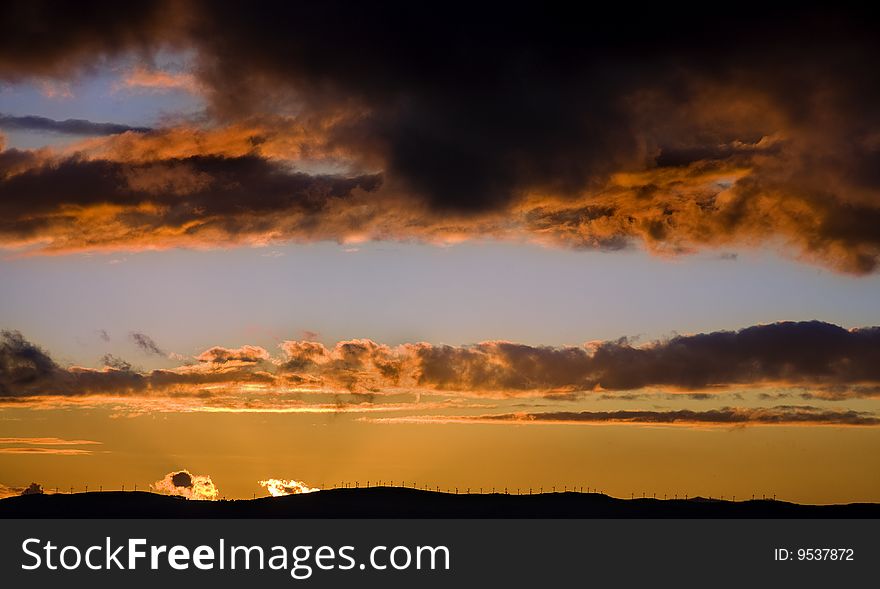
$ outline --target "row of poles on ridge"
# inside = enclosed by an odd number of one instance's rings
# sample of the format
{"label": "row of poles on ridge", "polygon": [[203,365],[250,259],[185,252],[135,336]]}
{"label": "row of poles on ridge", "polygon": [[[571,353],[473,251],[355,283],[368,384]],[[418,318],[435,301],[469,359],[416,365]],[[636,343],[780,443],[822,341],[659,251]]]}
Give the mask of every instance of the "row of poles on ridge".
{"label": "row of poles on ridge", "polygon": [[[544,494],[544,487],[490,487],[473,487],[461,488],[457,487],[445,488],[423,484],[401,482],[395,485],[393,480],[384,482],[380,480],[375,482],[374,487],[395,487],[456,494],[462,492],[466,494],[484,494],[484,490],[489,494],[523,495]],[[563,485],[560,492],[585,493],[593,493],[604,494],[603,490],[588,486],[571,486]],[[370,488],[370,480],[361,488],[359,480],[352,482],[342,482],[332,485],[329,489],[347,489]],[[630,499],[657,499],[657,493],[652,493],[649,498],[648,493],[643,491],[640,498],[636,493],[631,493]],[[676,500],[680,498],[678,494],[669,495],[665,493],[661,499],[665,500],[672,499]],[[775,493],[770,497],[762,493],[761,500],[776,500]],[[557,486],[548,487],[550,493],[557,493]],[[69,486],[69,493],[74,494],[75,486]],[[135,484],[129,490],[137,491],[139,487]],[[680,496],[687,501],[689,494],[685,493]],[[89,493],[89,485],[84,485],[84,491]],[[731,495],[729,500],[736,501],[736,495]],[[715,499],[725,500],[725,495],[721,495]],[[103,493],[103,485],[99,485],[98,491]],[[55,486],[54,492],[59,494],[60,488]],[[755,500],[758,496],[752,493],[751,500]],[[323,483],[319,489],[324,490],[327,488]],[[124,483],[121,487],[121,491],[126,491]],[[711,494],[708,499],[713,500]],[[256,493],[252,496],[256,499]]]}

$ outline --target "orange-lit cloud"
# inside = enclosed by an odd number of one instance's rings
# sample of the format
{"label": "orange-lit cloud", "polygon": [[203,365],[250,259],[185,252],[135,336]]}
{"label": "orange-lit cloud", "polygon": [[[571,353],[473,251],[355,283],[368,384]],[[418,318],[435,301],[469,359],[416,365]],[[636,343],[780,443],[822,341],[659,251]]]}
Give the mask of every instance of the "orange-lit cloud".
{"label": "orange-lit cloud", "polygon": [[12,406],[37,406],[62,401],[83,406],[98,403],[151,407],[158,410],[332,412],[417,409],[421,392],[447,398],[449,402],[475,398],[544,397],[561,400],[582,398],[607,391],[650,390],[704,395],[740,389],[796,389],[811,397],[833,399],[876,397],[880,388],[880,328],[848,329],[817,321],[768,324],[739,330],[684,335],[636,346],[627,340],[593,342],[577,347],[545,347],[494,341],[459,347],[422,343],[388,346],[368,340],[343,341],[330,348],[313,341],[284,341],[275,357],[262,347],[212,348],[197,356],[199,363],[141,373],[119,359],[104,368],[63,367],[17,332],[3,332],[0,347],[0,402]]}
{"label": "orange-lit cloud", "polygon": [[258,346],[245,345],[237,349],[232,349],[220,347],[213,347],[199,354],[196,358],[199,362],[218,364],[251,364],[269,360],[270,356],[269,352]]}
{"label": "orange-lit cloud", "polygon": [[27,447],[0,447],[0,454],[33,455],[48,455],[71,456],[80,456],[94,454],[89,450],[62,448],[46,448],[29,446]]}
{"label": "orange-lit cloud", "polygon": [[303,415],[322,416],[386,414],[478,409],[485,410],[493,408],[494,404],[483,402],[478,403],[452,399],[440,401],[430,401],[416,398],[407,402],[389,402],[379,397],[365,398],[338,398],[335,403],[313,398],[314,394],[296,396],[268,391],[261,393],[244,392],[234,387],[224,393],[215,394],[128,396],[98,395],[82,397],[45,396],[16,400],[0,399],[0,407],[7,408],[40,410],[59,409],[69,410],[84,409],[106,409],[112,418],[123,418],[155,413],[246,414]]}
{"label": "orange-lit cloud", "polygon": [[48,493],[43,488],[41,484],[33,482],[26,486],[22,487],[12,486],[8,486],[0,483],[0,499],[16,496],[41,494]]}
{"label": "orange-lit cloud", "polygon": [[143,90],[158,91],[181,90],[195,94],[200,92],[199,82],[193,74],[185,72],[172,72],[142,67],[136,67],[124,75],[119,87],[131,90]]}
{"label": "orange-lit cloud", "polygon": [[90,449],[69,448],[68,446],[85,446],[102,444],[100,442],[91,440],[65,439],[54,437],[5,437],[0,439],[0,454],[37,455],[78,456],[94,454]]}
{"label": "orange-lit cloud", "polygon": [[20,495],[22,488],[20,487],[10,487],[1,483],[0,484],[0,499]]}
{"label": "orange-lit cloud", "polygon": [[[276,241],[324,239],[336,235],[361,233],[365,223],[374,224],[384,206],[369,200],[381,183],[381,176],[310,175],[289,170],[286,165],[256,156],[198,156],[134,164],[78,156],[56,159],[37,153],[8,150],[0,153],[0,243],[6,247],[31,248],[47,253],[107,249],[137,250],[160,249],[177,246],[213,247],[221,243],[263,245]],[[24,191],[30,195],[26,201],[18,200]],[[362,211],[354,205],[361,202]]]}
{"label": "orange-lit cloud", "polygon": [[11,444],[20,444],[39,445],[56,446],[79,445],[88,445],[101,444],[101,442],[90,440],[80,440],[76,439],[70,440],[53,437],[4,437],[0,439],[0,445]]}
{"label": "orange-lit cloud", "polygon": [[267,490],[271,496],[276,497],[290,495],[316,492],[321,489],[310,487],[301,481],[269,478],[269,479],[259,481],[259,484]]}
{"label": "orange-lit cloud", "polygon": [[77,155],[91,159],[130,163],[153,163],[160,165],[163,161],[200,156],[214,156],[231,158],[253,156],[292,161],[332,161],[346,158],[346,152],[333,147],[329,142],[327,134],[334,121],[311,121],[307,124],[294,118],[265,116],[259,118],[206,127],[182,125],[153,129],[148,132],[132,133],[120,132],[114,135],[85,139],[59,150],[58,156]]}
{"label": "orange-lit cloud", "polygon": [[780,141],[764,138],[752,145],[730,146],[721,160],[703,159],[682,165],[611,174],[601,187],[576,197],[531,192],[504,207],[474,215],[442,215],[383,175],[309,175],[289,169],[309,160],[356,171],[359,165],[304,130],[292,135],[245,126],[212,131],[182,128],[146,133],[129,132],[85,142],[71,156],[9,150],[0,153],[0,196],[4,196],[6,220],[0,227],[0,246],[49,253],[78,251],[166,249],[172,247],[212,248],[235,244],[257,246],[294,241],[417,240],[433,244],[488,238],[526,241],[566,248],[619,249],[638,244],[655,254],[667,256],[719,248],[757,247],[774,241],[791,255],[847,272],[872,272],[880,245],[866,229],[878,213],[869,200],[808,193],[776,177],[780,165]]}
{"label": "orange-lit cloud", "polygon": [[184,469],[166,474],[163,478],[150,485],[151,491],[162,494],[182,497],[193,500],[215,500],[219,499],[219,492],[209,475],[195,475]]}

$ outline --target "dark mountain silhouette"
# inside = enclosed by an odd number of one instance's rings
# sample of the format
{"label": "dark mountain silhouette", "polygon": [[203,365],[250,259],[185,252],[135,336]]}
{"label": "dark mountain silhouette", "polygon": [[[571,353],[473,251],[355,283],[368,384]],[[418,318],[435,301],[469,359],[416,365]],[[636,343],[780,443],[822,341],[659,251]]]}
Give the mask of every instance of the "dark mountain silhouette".
{"label": "dark mountain silhouette", "polygon": [[307,494],[244,500],[196,501],[144,492],[96,492],[69,494],[36,494],[0,499],[0,518],[383,518],[880,518],[880,504],[870,503],[831,505],[805,505],[773,500],[728,501],[696,497],[689,499],[620,499],[601,494],[568,492],[529,495],[489,494],[455,494],[402,488],[375,487],[363,489],[336,489]]}

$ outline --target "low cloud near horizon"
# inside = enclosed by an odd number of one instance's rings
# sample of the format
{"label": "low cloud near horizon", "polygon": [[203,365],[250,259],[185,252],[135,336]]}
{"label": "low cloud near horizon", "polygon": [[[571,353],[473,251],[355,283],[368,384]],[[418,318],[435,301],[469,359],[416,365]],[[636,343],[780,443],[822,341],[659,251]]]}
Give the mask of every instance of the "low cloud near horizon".
{"label": "low cloud near horizon", "polygon": [[187,469],[167,473],[163,478],[150,485],[150,489],[154,492],[166,495],[182,497],[193,500],[218,500],[219,492],[209,475],[197,475],[190,473]]}
{"label": "low cloud near horizon", "polygon": [[27,486],[10,486],[0,483],[0,499],[4,499],[10,497],[14,497],[27,494],[40,494],[44,492],[42,486],[38,483],[34,482]]}
{"label": "low cloud near horizon", "polygon": [[[390,346],[365,339],[343,341],[330,348],[313,341],[283,341],[274,355],[264,348],[249,345],[234,349],[215,346],[194,357],[197,362],[168,369],[136,372],[126,361],[113,360],[100,369],[59,365],[43,350],[17,332],[5,330],[0,337],[0,402],[16,403],[37,397],[113,396],[119,398],[158,395],[207,395],[219,387],[259,390],[331,391],[364,395],[382,394],[391,390],[423,390],[449,394],[553,397],[656,388],[675,393],[712,393],[745,387],[800,388],[819,398],[876,397],[880,392],[880,327],[846,328],[819,321],[762,324],[738,330],[676,336],[637,345],[625,338],[567,347],[534,346],[503,341],[491,341],[465,346],[437,345],[423,342]],[[145,352],[156,346],[150,339]]]}
{"label": "low cloud near horizon", "polygon": [[[880,397],[880,327],[847,328],[812,320],[758,325],[739,330],[675,336],[638,345],[626,339],[588,342],[581,346],[551,347],[492,341],[465,346],[416,343],[390,346],[367,340],[342,341],[331,347],[312,341],[283,340],[275,353],[253,344],[231,349],[215,345],[176,368],[136,371],[128,362],[104,360],[102,369],[61,365],[18,332],[0,333],[0,407],[110,406],[123,415],[154,411],[179,412],[328,413],[432,412],[442,416],[452,411],[497,409],[501,414],[485,420],[515,422],[520,418],[506,415],[498,408],[513,400],[554,402],[560,412],[527,416],[528,420],[651,423],[667,421],[772,423],[875,425],[873,416],[862,412],[866,401]],[[757,403],[793,397],[824,403],[860,402],[859,410],[806,408],[779,413],[779,408],[717,408],[708,413],[578,413],[564,409],[567,403],[632,399],[645,404],[652,399],[708,403],[725,395],[740,402],[748,397]],[[93,442],[38,437],[33,444],[19,440],[15,448],[0,449],[2,453],[88,454],[92,450],[62,447]]]}
{"label": "low cloud near horizon", "polygon": [[265,488],[270,495],[274,497],[310,493],[319,491],[321,489],[309,487],[305,482],[294,480],[268,478],[270,479],[258,481],[259,485]]}

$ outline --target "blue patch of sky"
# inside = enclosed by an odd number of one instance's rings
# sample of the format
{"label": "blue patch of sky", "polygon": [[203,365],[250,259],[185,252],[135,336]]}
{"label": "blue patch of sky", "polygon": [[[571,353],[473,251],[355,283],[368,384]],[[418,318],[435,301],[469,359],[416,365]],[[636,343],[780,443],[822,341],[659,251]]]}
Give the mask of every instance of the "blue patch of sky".
{"label": "blue patch of sky", "polygon": [[[331,243],[206,251],[177,251],[8,259],[0,262],[0,327],[18,329],[66,361],[91,365],[106,351],[118,352],[145,366],[168,365],[168,361],[140,356],[126,337],[130,331],[145,331],[167,350],[192,355],[210,346],[262,345],[274,352],[282,339],[299,339],[305,330],[316,332],[327,345],[349,338],[369,338],[388,344],[417,341],[457,345],[495,339],[547,345],[580,344],[589,340],[636,336],[645,341],[673,334],[730,329],[782,320],[823,320],[850,327],[880,324],[880,276],[852,277],[793,262],[764,251],[741,252],[735,261],[705,254],[664,261],[639,251],[607,253],[547,249],[532,245],[488,242],[442,247],[415,244],[369,243],[352,248]],[[96,333],[105,328],[113,338],[107,344]]]}

